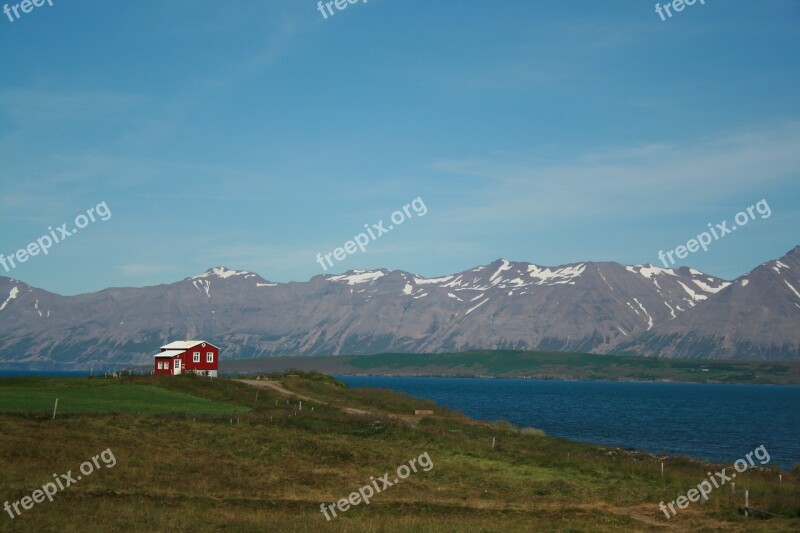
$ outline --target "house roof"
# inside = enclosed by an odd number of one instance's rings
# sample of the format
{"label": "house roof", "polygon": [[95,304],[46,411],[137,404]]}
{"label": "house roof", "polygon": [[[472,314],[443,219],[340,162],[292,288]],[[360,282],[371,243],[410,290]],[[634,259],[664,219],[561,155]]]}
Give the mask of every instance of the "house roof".
{"label": "house roof", "polygon": [[162,349],[173,350],[186,350],[194,347],[200,344],[204,343],[212,345],[206,341],[202,340],[190,340],[188,341],[175,341],[161,347]]}
{"label": "house roof", "polygon": [[161,352],[154,354],[155,359],[156,358],[163,357],[170,358],[174,357],[174,356],[182,354],[185,350],[168,350],[166,351]]}

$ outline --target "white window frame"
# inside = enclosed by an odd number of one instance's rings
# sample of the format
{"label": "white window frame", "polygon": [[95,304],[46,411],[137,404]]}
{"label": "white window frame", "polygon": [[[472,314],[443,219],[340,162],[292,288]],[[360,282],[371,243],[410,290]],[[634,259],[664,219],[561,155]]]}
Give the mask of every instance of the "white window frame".
{"label": "white window frame", "polygon": [[195,363],[199,363],[200,361],[200,356],[201,356],[199,351],[197,352],[193,352],[193,362]]}
{"label": "white window frame", "polygon": [[214,352],[210,351],[206,353],[206,363],[214,363]]}

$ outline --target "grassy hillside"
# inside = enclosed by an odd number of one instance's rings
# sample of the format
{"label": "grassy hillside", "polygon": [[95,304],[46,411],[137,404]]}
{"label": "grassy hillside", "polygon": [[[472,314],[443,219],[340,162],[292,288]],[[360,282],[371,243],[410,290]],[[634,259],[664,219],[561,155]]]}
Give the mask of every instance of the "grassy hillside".
{"label": "grassy hillside", "polygon": [[[5,512],[0,517],[1,531],[402,531],[641,531],[665,525],[678,530],[721,529],[728,531],[797,531],[800,526],[800,480],[796,474],[762,470],[745,471],[736,481],[739,500],[729,508],[727,487],[714,491],[706,504],[694,503],[667,521],[657,503],[673,500],[705,479],[707,470],[722,468],[680,458],[667,458],[662,479],[659,458],[623,450],[576,444],[510,426],[473,421],[455,412],[387,390],[350,389],[326,376],[294,372],[271,381],[272,389],[257,381],[248,383],[183,376],[171,379],[144,377],[108,380],[105,388],[84,377],[49,381],[52,388],[83,390],[89,400],[94,390],[99,401],[115,386],[134,397],[157,388],[170,398],[200,398],[227,410],[231,405],[248,412],[237,414],[145,414],[123,413],[69,414],[50,421],[48,411],[0,414],[1,501],[18,501],[52,479],[54,473],[76,472],[83,462],[107,449],[114,453],[116,465],[100,469],[12,520]],[[320,503],[334,504],[387,473],[393,482],[398,467],[415,459],[420,466],[426,453],[432,468],[419,470],[356,506],[327,521],[320,511]],[[769,519],[745,518],[737,511],[744,489],[750,489],[751,505],[782,516]],[[179,411],[178,404],[164,398],[164,410]],[[435,411],[432,416],[414,416],[415,408]],[[3,401],[0,411],[18,410],[11,402]]]}
{"label": "grassy hillside", "polygon": [[241,413],[249,410],[238,405],[222,403],[164,387],[165,381],[164,377],[154,379],[152,383],[134,383],[112,379],[60,379],[46,378],[0,379],[0,412],[52,412],[55,400],[59,400],[57,413],[130,413],[155,414],[182,413],[192,415],[208,414]]}
{"label": "grassy hillside", "polygon": [[270,372],[296,369],[337,374],[473,376],[557,379],[660,381],[779,384],[800,384],[800,363],[774,362],[713,361],[676,359],[663,359],[578,353],[478,350],[466,352],[442,354],[385,354],[356,356],[304,357],[271,357],[247,360],[224,361],[223,370],[231,372]]}

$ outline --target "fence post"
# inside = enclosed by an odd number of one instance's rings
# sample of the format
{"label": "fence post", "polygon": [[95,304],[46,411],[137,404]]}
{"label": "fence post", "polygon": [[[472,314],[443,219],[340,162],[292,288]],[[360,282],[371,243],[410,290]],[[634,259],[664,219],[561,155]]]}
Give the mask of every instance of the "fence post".
{"label": "fence post", "polygon": [[746,518],[748,516],[749,500],[749,490],[745,489],[745,501],[744,512]]}
{"label": "fence post", "polygon": [[53,411],[52,419],[55,420],[56,416],[57,409],[58,403],[58,398],[56,398]]}

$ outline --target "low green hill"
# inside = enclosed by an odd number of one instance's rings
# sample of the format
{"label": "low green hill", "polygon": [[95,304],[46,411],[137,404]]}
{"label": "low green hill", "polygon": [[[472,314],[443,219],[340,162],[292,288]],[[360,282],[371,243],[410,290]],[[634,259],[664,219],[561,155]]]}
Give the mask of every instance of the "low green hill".
{"label": "low green hill", "polygon": [[351,356],[267,357],[256,359],[225,361],[222,368],[228,372],[270,372],[294,369],[339,374],[469,376],[547,379],[702,382],[716,383],[800,384],[800,362],[753,362],[710,360],[665,359],[579,353],[477,350],[465,352],[438,354],[413,354],[397,353]]}

